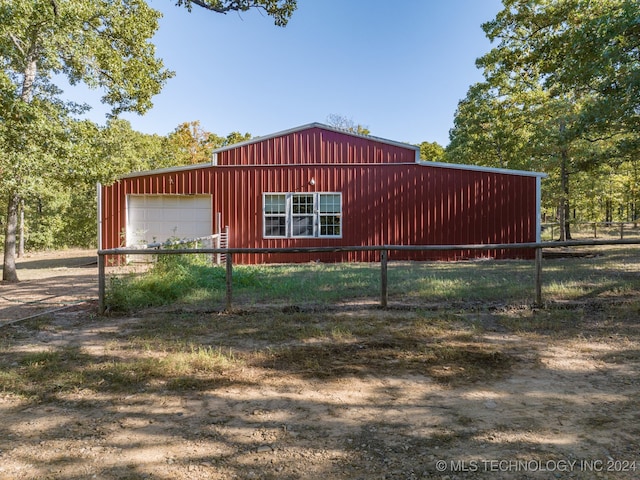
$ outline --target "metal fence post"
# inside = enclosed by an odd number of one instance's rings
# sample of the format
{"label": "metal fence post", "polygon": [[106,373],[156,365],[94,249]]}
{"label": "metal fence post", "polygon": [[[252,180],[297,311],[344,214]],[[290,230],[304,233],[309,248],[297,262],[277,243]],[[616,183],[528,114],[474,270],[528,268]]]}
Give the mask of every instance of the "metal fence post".
{"label": "metal fence post", "polygon": [[103,315],[105,311],[105,255],[98,253],[98,314]]}
{"label": "metal fence post", "polygon": [[388,252],[385,248],[385,250],[381,250],[381,254],[380,258],[381,262],[381,307],[386,309],[388,302],[388,271],[387,267],[388,263]]}
{"label": "metal fence post", "polygon": [[[219,249],[221,245],[220,238],[222,234],[218,233],[215,237],[214,242],[214,248]],[[221,262],[221,254],[216,252],[215,257],[215,264],[220,266]]]}
{"label": "metal fence post", "polygon": [[226,310],[229,311],[232,309],[232,273],[233,269],[232,260],[232,254],[227,252],[226,257]]}
{"label": "metal fence post", "polygon": [[538,247],[535,250],[535,306],[542,306],[542,248]]}
{"label": "metal fence post", "polygon": [[[215,243],[214,248],[221,248],[221,238],[223,234],[222,229],[221,212],[217,212],[216,217],[216,232],[217,236],[215,238]],[[221,264],[221,254],[217,253],[215,257],[216,266]]]}

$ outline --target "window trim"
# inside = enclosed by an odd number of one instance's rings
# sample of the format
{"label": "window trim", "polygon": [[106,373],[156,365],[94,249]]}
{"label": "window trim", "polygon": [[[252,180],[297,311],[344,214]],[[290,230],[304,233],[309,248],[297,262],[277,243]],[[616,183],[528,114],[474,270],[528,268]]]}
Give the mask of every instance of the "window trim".
{"label": "window trim", "polygon": [[[263,192],[262,197],[262,227],[263,239],[307,239],[311,238],[338,239],[342,238],[343,234],[343,205],[341,192]],[[296,196],[313,196],[313,204],[312,223],[313,221],[312,235],[293,235],[293,220],[294,216],[312,216],[309,214],[293,214],[293,198]],[[277,195],[285,195],[285,214],[267,214],[266,209],[267,197]],[[340,235],[321,235],[321,230],[320,219],[327,216],[336,217],[340,219],[339,229]],[[325,195],[337,195],[339,202],[339,213],[320,213],[320,198]],[[283,215],[285,219],[285,235],[267,235],[267,217],[282,217]]]}
{"label": "window trim", "polygon": [[[287,238],[315,238],[317,235],[318,197],[315,192],[293,192],[288,194],[285,198],[286,203],[289,208],[289,213],[286,218],[286,221],[288,225],[287,232]],[[302,235],[298,235],[294,234],[294,218],[311,218],[311,235],[306,234]],[[294,197],[311,197],[311,213],[294,213]],[[307,227],[305,224],[305,230]]]}
{"label": "window trim", "polygon": [[[288,211],[287,207],[288,203],[285,193],[278,193],[264,194],[263,192],[263,238],[287,238],[287,227],[288,229],[287,221]],[[272,196],[284,196],[285,206],[284,213],[271,213],[267,214],[266,201],[267,195]],[[281,218],[285,218],[285,235],[267,235],[267,223],[266,221],[267,217],[280,219]]]}

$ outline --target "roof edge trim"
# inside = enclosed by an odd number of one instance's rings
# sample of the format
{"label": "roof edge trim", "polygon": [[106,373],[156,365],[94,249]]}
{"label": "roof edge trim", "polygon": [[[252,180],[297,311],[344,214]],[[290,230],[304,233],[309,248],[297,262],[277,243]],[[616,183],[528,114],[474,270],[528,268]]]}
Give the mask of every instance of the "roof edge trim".
{"label": "roof edge trim", "polygon": [[245,141],[229,145],[213,150],[212,154],[215,154],[262,141],[306,130],[313,128],[317,128],[347,135],[354,137],[378,142],[411,150],[417,151],[418,158],[419,156],[420,147],[415,145],[409,144],[370,135],[365,135],[352,132],[317,122],[314,122],[258,137],[255,137]]}
{"label": "roof edge trim", "polygon": [[535,177],[543,178],[547,178],[548,174],[542,172],[508,169],[495,167],[491,167],[463,164],[459,164],[421,160],[419,163],[422,166],[428,166],[442,168],[446,168],[493,173]]}
{"label": "roof edge trim", "polygon": [[130,178],[148,175],[154,175],[161,174],[170,173],[189,170],[193,170],[201,168],[207,168],[211,167],[211,163],[203,163],[191,165],[170,167],[163,168],[151,170],[141,171],[132,172],[125,175],[119,176],[116,180],[127,178]]}
{"label": "roof edge trim", "polygon": [[[118,177],[118,179],[132,178],[149,175],[158,175],[177,172],[184,171],[215,167],[224,169],[233,168],[257,168],[306,167],[310,168],[317,167],[346,167],[356,165],[392,166],[403,165],[411,165],[412,163],[404,162],[400,163],[362,164],[341,163],[333,164],[289,164],[267,165],[258,164],[240,165],[233,165],[215,166],[210,163],[206,163],[184,166],[171,167],[153,170],[134,172]],[[547,178],[548,174],[541,172],[507,169],[502,168],[440,162],[434,162],[421,159],[416,161],[419,166],[429,167],[444,168],[492,173],[506,174],[532,177]]]}

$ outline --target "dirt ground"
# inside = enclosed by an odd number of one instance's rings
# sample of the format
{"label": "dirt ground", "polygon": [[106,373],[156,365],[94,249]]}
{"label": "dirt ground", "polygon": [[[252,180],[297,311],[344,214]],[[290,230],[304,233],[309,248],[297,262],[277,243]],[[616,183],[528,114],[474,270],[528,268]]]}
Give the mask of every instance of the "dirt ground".
{"label": "dirt ground", "polygon": [[[575,478],[634,479],[640,477],[640,303],[634,303],[622,317],[615,308],[597,304],[566,311],[569,334],[554,326],[535,331],[517,328],[521,317],[544,318],[544,312],[476,311],[455,315],[475,325],[473,344],[496,352],[495,370],[488,363],[486,375],[465,376],[454,361],[427,369],[419,362],[400,364],[390,341],[377,343],[383,355],[365,356],[374,343],[341,343],[348,355],[335,349],[327,360],[329,375],[313,375],[278,364],[250,362],[214,384],[202,383],[180,391],[144,384],[126,393],[81,388],[36,401],[0,388],[0,479],[419,479],[534,479]],[[116,339],[125,338],[162,313],[153,311],[122,317],[98,317],[90,300],[94,294],[95,267],[81,251],[71,262],[35,256],[20,263],[23,282],[19,287],[0,285],[2,318],[15,318],[17,301],[51,296],[47,304],[79,302],[38,319],[0,325],[0,367],[16,368],[21,354],[59,350],[81,352],[89,362],[133,354],[114,347]],[[198,318],[212,326],[211,337],[220,345],[247,355],[263,346],[240,315],[232,318],[204,312]],[[421,312],[364,308],[361,312],[352,308],[323,315],[396,325],[414,320]],[[230,321],[238,323],[232,335],[217,337],[215,327]],[[500,369],[500,358],[509,358],[508,368]],[[457,381],[441,381],[448,375],[456,376]],[[450,344],[464,341],[452,334]],[[16,315],[29,316],[26,309]],[[32,293],[20,291],[26,285]]]}
{"label": "dirt ground", "polygon": [[95,302],[97,295],[97,258],[95,250],[71,249],[60,251],[29,253],[15,262],[20,281],[17,285],[0,281],[0,326],[8,322],[29,317],[53,310],[66,308],[89,301]]}

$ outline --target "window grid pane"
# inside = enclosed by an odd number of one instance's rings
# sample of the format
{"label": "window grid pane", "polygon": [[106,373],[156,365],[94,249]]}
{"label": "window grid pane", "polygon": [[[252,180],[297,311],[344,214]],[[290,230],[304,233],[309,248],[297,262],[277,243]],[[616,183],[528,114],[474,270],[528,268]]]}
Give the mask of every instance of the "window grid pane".
{"label": "window grid pane", "polygon": [[286,214],[286,199],[285,195],[265,195],[265,214]]}
{"label": "window grid pane", "polygon": [[330,215],[320,215],[320,236],[340,236],[341,224],[341,220],[340,216]]}
{"label": "window grid pane", "polygon": [[275,236],[282,237],[286,236],[286,218],[283,216],[278,216],[276,217],[265,217],[265,236],[270,237]]}
{"label": "window grid pane", "polygon": [[313,214],[314,209],[313,208],[314,203],[313,200],[313,195],[295,194],[292,198],[292,214]]}
{"label": "window grid pane", "polygon": [[263,216],[264,230],[264,237],[341,237],[342,211],[341,193],[278,193],[276,194],[264,194],[264,212]]}
{"label": "window grid pane", "polygon": [[286,194],[264,194],[264,237],[286,237]]}
{"label": "window grid pane", "polygon": [[340,194],[320,194],[319,205],[319,209],[320,213],[341,213]]}
{"label": "window grid pane", "polygon": [[295,216],[295,214],[292,218],[291,227],[291,235],[294,237],[298,237],[302,236],[306,237],[313,236],[313,222],[314,218],[312,215],[308,216]]}

